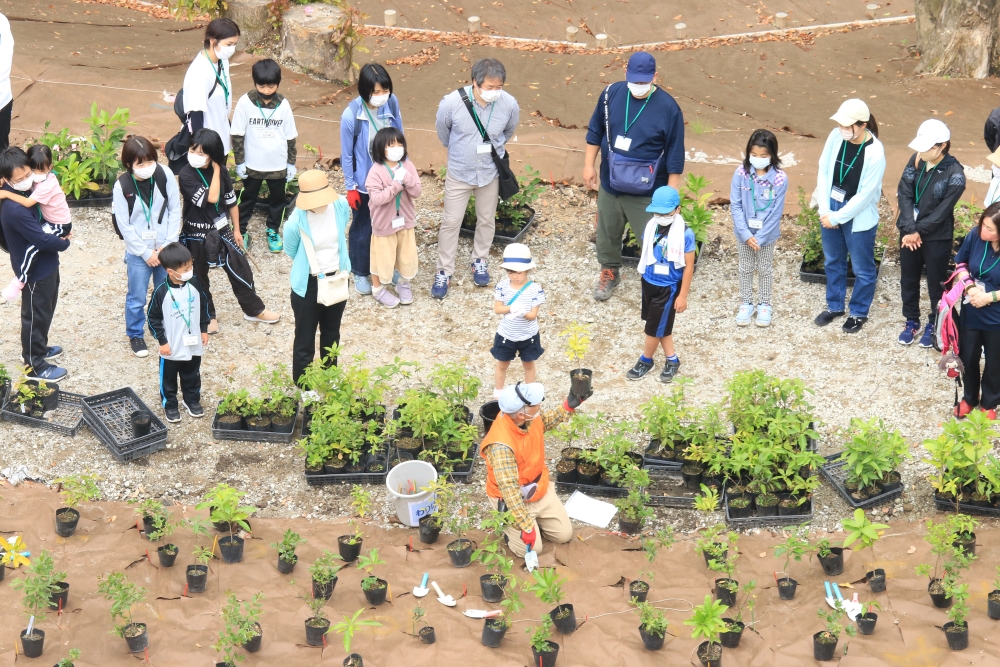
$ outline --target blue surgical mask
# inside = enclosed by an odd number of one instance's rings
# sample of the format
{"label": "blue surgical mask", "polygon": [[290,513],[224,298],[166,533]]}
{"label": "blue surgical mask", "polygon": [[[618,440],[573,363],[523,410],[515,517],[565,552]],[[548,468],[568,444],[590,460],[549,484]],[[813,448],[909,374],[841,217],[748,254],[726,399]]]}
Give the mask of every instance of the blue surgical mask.
{"label": "blue surgical mask", "polygon": [[754,169],[766,169],[770,166],[771,162],[771,157],[762,157],[750,156],[749,161],[751,165]]}

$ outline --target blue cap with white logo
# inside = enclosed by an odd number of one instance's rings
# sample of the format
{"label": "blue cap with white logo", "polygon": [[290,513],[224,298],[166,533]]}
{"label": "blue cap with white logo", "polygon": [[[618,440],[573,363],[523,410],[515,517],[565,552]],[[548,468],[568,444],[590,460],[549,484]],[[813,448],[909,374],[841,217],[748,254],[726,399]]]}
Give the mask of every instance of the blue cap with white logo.
{"label": "blue cap with white logo", "polygon": [[632,83],[648,83],[652,81],[656,72],[656,63],[654,57],[650,54],[646,52],[636,52],[629,59],[626,72],[626,81]]}
{"label": "blue cap with white logo", "polygon": [[661,186],[655,190],[650,204],[645,211],[658,214],[668,214],[673,212],[680,204],[680,198],[677,189],[671,186]]}

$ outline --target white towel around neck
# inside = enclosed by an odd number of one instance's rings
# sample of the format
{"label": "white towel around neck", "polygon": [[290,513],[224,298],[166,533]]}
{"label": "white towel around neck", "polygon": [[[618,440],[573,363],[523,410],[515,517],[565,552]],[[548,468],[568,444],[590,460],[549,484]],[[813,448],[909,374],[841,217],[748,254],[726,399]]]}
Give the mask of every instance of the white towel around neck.
{"label": "white towel around neck", "polygon": [[[686,264],[685,257],[685,222],[679,212],[674,216],[667,235],[667,246],[665,255],[667,262],[673,263],[675,268],[680,269],[684,268]],[[638,267],[638,272],[643,275],[647,267],[657,262],[654,253],[654,243],[659,226],[658,217],[654,216],[647,224],[644,232],[642,250]]]}

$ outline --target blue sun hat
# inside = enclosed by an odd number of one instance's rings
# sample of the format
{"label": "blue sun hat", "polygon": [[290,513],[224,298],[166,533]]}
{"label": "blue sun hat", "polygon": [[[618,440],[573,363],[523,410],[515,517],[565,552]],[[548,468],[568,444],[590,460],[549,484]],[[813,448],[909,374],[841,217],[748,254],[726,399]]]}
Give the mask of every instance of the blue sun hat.
{"label": "blue sun hat", "polygon": [[665,215],[673,212],[680,204],[680,198],[678,190],[671,186],[661,186],[654,191],[650,205],[646,208],[646,212]]}

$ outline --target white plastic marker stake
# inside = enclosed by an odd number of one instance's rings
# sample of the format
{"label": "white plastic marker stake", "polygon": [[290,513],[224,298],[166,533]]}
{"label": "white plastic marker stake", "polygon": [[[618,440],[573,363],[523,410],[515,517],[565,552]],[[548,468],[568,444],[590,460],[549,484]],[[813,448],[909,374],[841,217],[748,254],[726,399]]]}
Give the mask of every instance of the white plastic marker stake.
{"label": "white plastic marker stake", "polygon": [[502,615],[502,610],[497,610],[491,611],[472,609],[468,609],[463,612],[463,614],[471,618],[496,618]]}
{"label": "white plastic marker stake", "polygon": [[424,572],[422,579],[421,584],[413,589],[413,595],[416,597],[421,598],[427,595],[429,591],[428,592],[427,586],[429,574]]}
{"label": "white plastic marker stake", "polygon": [[445,595],[441,590],[437,584],[435,580],[430,583],[438,595],[438,601],[446,606],[453,607],[457,604],[453,597],[450,595]]}
{"label": "white plastic marker stake", "polygon": [[525,566],[529,573],[536,569],[539,565],[537,553],[533,551],[531,545],[526,545],[525,562]]}
{"label": "white plastic marker stake", "polygon": [[31,616],[29,622],[29,623],[25,632],[26,637],[31,635],[32,633],[33,625],[35,618],[34,616]]}

